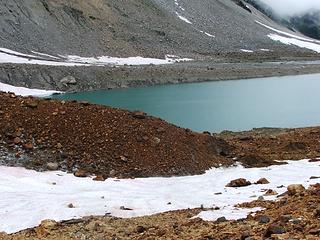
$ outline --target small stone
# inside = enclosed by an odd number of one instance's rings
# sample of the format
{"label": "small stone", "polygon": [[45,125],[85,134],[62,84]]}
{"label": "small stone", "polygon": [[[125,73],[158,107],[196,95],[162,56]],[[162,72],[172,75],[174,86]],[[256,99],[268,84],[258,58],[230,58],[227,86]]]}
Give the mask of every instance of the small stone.
{"label": "small stone", "polygon": [[272,234],[282,234],[286,233],[286,229],[283,226],[275,224],[271,224],[267,229],[264,235],[265,238],[267,238],[271,237]]}
{"label": "small stone", "polygon": [[33,144],[29,143],[25,144],[23,144],[23,148],[26,150],[32,150],[34,148]]}
{"label": "small stone", "polygon": [[73,85],[77,84],[77,82],[75,78],[76,77],[71,76],[67,76],[63,78],[60,80],[60,83],[65,84],[69,85],[67,84]]}
{"label": "small stone", "polygon": [[68,203],[68,208],[74,208],[74,206],[71,202],[69,205]]}
{"label": "small stone", "polygon": [[137,226],[136,230],[138,234],[139,233],[142,233],[146,231],[146,228],[142,226]]}
{"label": "small stone", "polygon": [[251,136],[240,136],[239,139],[241,141],[249,141],[253,140],[253,137]]}
{"label": "small stone", "polygon": [[272,196],[277,195],[279,194],[275,191],[271,189],[268,189],[264,195],[267,196]]}
{"label": "small stone", "polygon": [[310,159],[309,162],[320,162],[320,158],[315,158],[317,159]]}
{"label": "small stone", "polygon": [[301,219],[299,218],[293,218],[289,220],[290,223],[295,224],[300,224],[301,223]]}
{"label": "small stone", "polygon": [[136,111],[132,113],[132,116],[137,119],[145,119],[146,117],[146,113],[145,113],[141,111]]}
{"label": "small stone", "polygon": [[57,143],[57,146],[55,146],[59,149],[63,148],[63,147],[61,143]]}
{"label": "small stone", "polygon": [[293,184],[291,185],[290,185],[287,187],[288,193],[290,196],[299,195],[303,194],[305,191],[306,190],[303,185],[299,184]]}
{"label": "small stone", "polygon": [[57,170],[59,166],[58,167],[58,163],[54,162],[49,162],[48,164],[47,162],[46,168],[51,171],[56,171]]}
{"label": "small stone", "polygon": [[74,174],[74,176],[79,177],[87,177],[87,172],[83,170],[77,170]]}
{"label": "small stone", "polygon": [[51,229],[56,229],[58,225],[58,223],[56,221],[52,220],[45,220],[41,221],[41,222],[40,226],[46,229],[53,230]]}
{"label": "small stone", "polygon": [[155,146],[159,145],[161,141],[160,138],[156,137],[155,136],[152,140],[152,145]]}
{"label": "small stone", "polygon": [[228,220],[224,217],[220,217],[215,221],[218,223],[226,222]]}
{"label": "small stone", "polygon": [[257,220],[258,220],[259,223],[264,224],[269,223],[270,222],[270,218],[268,216],[262,215],[263,216],[258,216]]}
{"label": "small stone", "polygon": [[228,187],[243,187],[251,185],[251,182],[246,180],[247,179],[242,178],[238,178],[240,179],[233,180],[225,186]]}
{"label": "small stone", "polygon": [[97,231],[99,227],[99,223],[95,221],[92,221],[88,223],[85,227],[85,229],[91,232]]}
{"label": "small stone", "polygon": [[309,234],[315,235],[319,235],[320,233],[320,228],[315,228],[310,230],[309,229]]}
{"label": "small stone", "polygon": [[121,205],[120,210],[128,211],[132,211],[133,209],[125,207],[126,206],[122,206]]}
{"label": "small stone", "polygon": [[240,239],[241,240],[246,240],[250,239],[250,235],[251,235],[249,231],[246,231],[242,233]]}
{"label": "small stone", "polygon": [[266,178],[262,178],[260,179],[255,183],[258,184],[269,184],[270,183]]}
{"label": "small stone", "polygon": [[109,175],[111,178],[115,177],[116,173],[116,171],[115,170],[111,170],[109,173]]}
{"label": "small stone", "polygon": [[287,223],[288,222],[293,218],[292,215],[283,215],[280,217],[280,221],[284,223]]}
{"label": "small stone", "polygon": [[258,199],[258,201],[264,201],[265,200],[263,196],[259,196]]}
{"label": "small stone", "polygon": [[120,160],[125,163],[129,162],[128,161],[128,158],[124,156],[120,156]]}
{"label": "small stone", "polygon": [[24,106],[30,108],[34,109],[38,107],[38,103],[36,102],[30,101],[32,102],[28,102],[24,103]]}
{"label": "small stone", "polygon": [[105,179],[102,175],[98,175],[94,178],[92,179],[95,181],[105,181]]}
{"label": "small stone", "polygon": [[312,176],[311,175],[310,180],[316,179],[319,179],[320,177],[320,176]]}
{"label": "small stone", "polygon": [[81,101],[78,103],[84,106],[89,106],[91,104],[87,101]]}
{"label": "small stone", "polygon": [[15,143],[16,145],[21,143],[21,139],[19,137],[15,137],[13,141],[14,145]]}

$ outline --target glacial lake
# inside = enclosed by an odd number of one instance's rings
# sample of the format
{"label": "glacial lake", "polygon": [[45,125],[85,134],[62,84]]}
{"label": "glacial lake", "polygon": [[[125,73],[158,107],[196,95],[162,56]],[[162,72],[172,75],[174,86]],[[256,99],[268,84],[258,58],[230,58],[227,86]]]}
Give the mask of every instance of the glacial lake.
{"label": "glacial lake", "polygon": [[221,81],[173,85],[167,85],[139,88],[119,89],[76,93],[53,96],[57,99],[70,100],[83,100],[98,104],[132,110],[141,110],[146,112],[150,115],[159,117],[173,124],[200,132],[204,131],[219,132],[226,130],[238,131],[261,127],[302,127],[320,125],[320,74],[308,75],[262,78],[249,79],[243,80]]}

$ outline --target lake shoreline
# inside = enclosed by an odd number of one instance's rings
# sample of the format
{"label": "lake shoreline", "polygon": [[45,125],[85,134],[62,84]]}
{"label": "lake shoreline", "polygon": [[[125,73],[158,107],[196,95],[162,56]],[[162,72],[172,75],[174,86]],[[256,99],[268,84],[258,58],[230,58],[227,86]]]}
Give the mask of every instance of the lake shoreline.
{"label": "lake shoreline", "polygon": [[318,55],[314,55],[307,57],[283,58],[269,58],[265,59],[261,57],[257,56],[250,58],[250,54],[238,58],[218,59],[178,63],[166,65],[116,66],[75,66],[71,67],[63,66],[52,66],[17,64],[0,64],[0,82],[20,87],[71,92],[102,90],[121,88],[144,87],[158,85],[201,82],[244,79],[265,77],[295,75],[310,74],[320,73],[320,65]]}

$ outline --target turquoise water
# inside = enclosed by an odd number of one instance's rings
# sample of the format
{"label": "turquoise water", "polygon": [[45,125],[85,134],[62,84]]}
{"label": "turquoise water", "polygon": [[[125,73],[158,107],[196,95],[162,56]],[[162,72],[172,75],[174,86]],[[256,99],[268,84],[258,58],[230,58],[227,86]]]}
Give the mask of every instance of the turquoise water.
{"label": "turquoise water", "polygon": [[56,96],[55,98],[67,100],[84,100],[95,103],[132,110],[141,110],[146,112],[151,115],[160,117],[171,123],[198,131],[204,131],[219,132],[223,130],[231,130],[235,131],[246,130],[257,127],[302,127],[316,125],[320,125],[320,74],[313,75],[291,76],[282,77],[260,78],[246,80],[224,81],[149,87],[142,88],[120,89],[102,91],[86,92]]}

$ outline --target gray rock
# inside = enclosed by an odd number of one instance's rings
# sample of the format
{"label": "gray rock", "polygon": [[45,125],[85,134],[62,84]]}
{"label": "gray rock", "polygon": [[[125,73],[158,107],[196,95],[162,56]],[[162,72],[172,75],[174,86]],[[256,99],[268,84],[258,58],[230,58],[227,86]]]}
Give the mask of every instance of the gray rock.
{"label": "gray rock", "polygon": [[270,218],[267,216],[263,215],[258,217],[258,222],[262,224],[265,224],[270,222]]}
{"label": "gray rock", "polygon": [[273,224],[269,226],[266,231],[264,235],[265,238],[267,238],[271,237],[272,234],[282,234],[286,233],[286,229],[281,225]]}
{"label": "gray rock", "polygon": [[71,76],[67,76],[63,78],[60,80],[60,83],[69,85],[73,85],[77,84],[77,82],[75,78],[76,77]]}
{"label": "gray rock", "polygon": [[49,162],[49,164],[48,162],[46,166],[48,170],[52,171],[56,171],[57,170],[59,166],[58,163],[54,162]]}
{"label": "gray rock", "polygon": [[215,221],[219,223],[225,222],[228,220],[224,217],[220,217]]}

